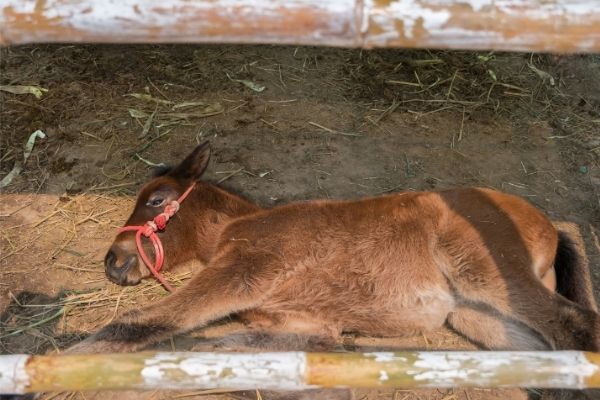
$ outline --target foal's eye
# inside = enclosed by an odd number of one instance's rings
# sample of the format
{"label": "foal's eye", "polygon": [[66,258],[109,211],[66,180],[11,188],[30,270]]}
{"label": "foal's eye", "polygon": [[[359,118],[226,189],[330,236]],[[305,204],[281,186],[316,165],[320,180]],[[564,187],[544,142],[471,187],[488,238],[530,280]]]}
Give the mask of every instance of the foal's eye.
{"label": "foal's eye", "polygon": [[150,200],[145,204],[152,207],[157,207],[161,206],[164,202],[164,199],[160,198],[157,198]]}

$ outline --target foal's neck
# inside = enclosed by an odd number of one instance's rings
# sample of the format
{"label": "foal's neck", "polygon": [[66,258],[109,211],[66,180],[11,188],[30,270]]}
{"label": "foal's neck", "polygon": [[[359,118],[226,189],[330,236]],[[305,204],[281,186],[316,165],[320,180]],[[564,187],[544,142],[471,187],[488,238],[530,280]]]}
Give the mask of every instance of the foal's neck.
{"label": "foal's neck", "polygon": [[196,200],[199,201],[198,207],[212,210],[229,218],[237,218],[262,210],[259,206],[247,200],[240,196],[209,182],[200,182],[196,190]]}
{"label": "foal's neck", "polygon": [[211,259],[217,248],[222,232],[230,222],[238,218],[260,211],[260,207],[237,195],[208,182],[198,182],[196,187],[182,207],[182,217],[191,219],[188,226],[191,230],[186,233],[191,235],[193,230],[197,239],[193,248],[194,257],[206,263]]}

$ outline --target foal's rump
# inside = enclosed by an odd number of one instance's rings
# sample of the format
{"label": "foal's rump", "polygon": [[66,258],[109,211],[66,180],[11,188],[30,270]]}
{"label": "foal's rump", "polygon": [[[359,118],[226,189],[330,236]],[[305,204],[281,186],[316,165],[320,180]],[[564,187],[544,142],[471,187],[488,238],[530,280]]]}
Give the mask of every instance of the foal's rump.
{"label": "foal's rump", "polygon": [[[450,324],[457,330],[487,347],[499,349],[506,348],[541,348],[596,350],[600,343],[600,323],[589,284],[589,273],[582,258],[567,234],[558,232],[547,218],[525,201],[513,196],[487,190],[475,190],[457,196],[456,192],[440,193],[449,210],[447,229],[443,232],[440,243],[447,260],[447,277],[454,290],[459,306],[449,317]],[[554,271],[557,281],[543,279]],[[493,330],[499,334],[490,335]]]}

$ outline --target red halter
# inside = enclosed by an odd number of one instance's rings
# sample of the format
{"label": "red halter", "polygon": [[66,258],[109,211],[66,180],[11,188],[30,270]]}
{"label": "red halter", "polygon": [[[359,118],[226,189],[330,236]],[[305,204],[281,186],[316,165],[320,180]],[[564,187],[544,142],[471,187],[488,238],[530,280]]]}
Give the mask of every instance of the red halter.
{"label": "red halter", "polygon": [[[164,260],[164,250],[161,242],[156,232],[164,230],[169,220],[179,209],[180,205],[194,188],[196,184],[195,182],[176,200],[172,201],[164,207],[164,211],[156,216],[151,220],[140,226],[125,226],[119,229],[118,233],[132,231],[136,231],[136,243],[139,254],[147,267],[158,281],[170,292],[176,291],[162,276],[160,273]],[[153,246],[155,258],[154,265],[144,250],[142,243],[142,235],[149,238]]]}

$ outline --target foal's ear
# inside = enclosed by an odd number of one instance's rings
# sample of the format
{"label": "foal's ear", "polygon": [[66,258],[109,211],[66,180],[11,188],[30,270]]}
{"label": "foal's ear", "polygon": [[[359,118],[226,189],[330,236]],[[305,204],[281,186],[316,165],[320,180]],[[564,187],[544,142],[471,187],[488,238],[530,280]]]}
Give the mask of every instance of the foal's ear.
{"label": "foal's ear", "polygon": [[199,145],[177,166],[170,172],[170,175],[180,178],[193,180],[196,181],[200,179],[208,164],[211,151],[209,142],[205,141]]}

